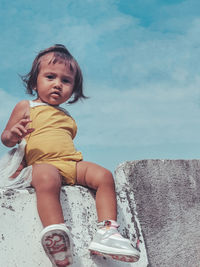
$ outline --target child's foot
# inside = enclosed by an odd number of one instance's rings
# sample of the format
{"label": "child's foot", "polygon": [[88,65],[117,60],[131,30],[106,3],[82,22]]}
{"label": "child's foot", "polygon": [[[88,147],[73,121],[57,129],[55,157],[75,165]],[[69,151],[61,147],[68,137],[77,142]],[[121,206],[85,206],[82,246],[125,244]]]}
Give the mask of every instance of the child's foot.
{"label": "child's foot", "polygon": [[98,229],[98,230],[93,240],[90,244],[89,246],[89,250],[94,254],[95,254],[107,257],[112,257],[113,259],[122,261],[127,262],[135,262],[139,260],[140,254],[138,250],[132,246],[129,240],[121,236],[117,229],[119,226],[116,222],[112,221],[105,221],[102,228]]}
{"label": "child's foot", "polygon": [[64,224],[56,224],[45,227],[41,233],[41,241],[44,249],[46,253],[53,265],[53,266],[62,267],[68,266],[73,263],[72,262],[72,257],[70,245],[69,232]]}

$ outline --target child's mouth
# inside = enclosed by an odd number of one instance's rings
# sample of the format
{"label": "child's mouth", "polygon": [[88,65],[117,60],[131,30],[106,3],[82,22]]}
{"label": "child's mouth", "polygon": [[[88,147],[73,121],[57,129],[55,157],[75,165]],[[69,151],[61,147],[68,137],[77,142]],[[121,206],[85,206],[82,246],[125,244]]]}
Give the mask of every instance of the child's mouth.
{"label": "child's mouth", "polygon": [[60,93],[58,92],[52,92],[51,95],[52,96],[56,98],[60,97]]}

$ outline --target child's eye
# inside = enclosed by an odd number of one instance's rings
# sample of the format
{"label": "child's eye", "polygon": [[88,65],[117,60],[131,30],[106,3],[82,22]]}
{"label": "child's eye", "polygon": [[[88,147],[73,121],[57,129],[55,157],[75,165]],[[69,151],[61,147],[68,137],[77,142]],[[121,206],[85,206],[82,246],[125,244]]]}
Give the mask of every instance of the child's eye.
{"label": "child's eye", "polygon": [[71,82],[67,79],[63,79],[63,83],[69,83]]}
{"label": "child's eye", "polygon": [[53,79],[55,77],[52,75],[47,75],[46,77],[49,79]]}

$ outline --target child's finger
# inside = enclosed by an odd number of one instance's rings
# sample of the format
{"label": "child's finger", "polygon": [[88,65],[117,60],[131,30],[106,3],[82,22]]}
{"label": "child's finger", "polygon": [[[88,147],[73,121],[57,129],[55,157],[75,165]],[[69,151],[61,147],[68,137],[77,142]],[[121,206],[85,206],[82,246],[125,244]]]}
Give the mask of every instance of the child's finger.
{"label": "child's finger", "polygon": [[27,130],[24,126],[24,125],[19,124],[14,128],[17,129],[23,134],[26,134],[27,132]]}
{"label": "child's finger", "polygon": [[19,123],[24,126],[26,126],[28,123],[33,122],[29,119],[21,119]]}
{"label": "child's finger", "polygon": [[15,136],[23,137],[22,136],[23,134],[21,130],[17,128],[14,129],[10,132]]}
{"label": "child's finger", "polygon": [[27,129],[26,133],[23,134],[22,138],[28,135],[34,131],[36,129],[32,128],[28,128],[30,129]]}
{"label": "child's finger", "polygon": [[26,136],[27,135],[31,133],[36,129],[33,128],[30,128],[28,129],[27,130]]}

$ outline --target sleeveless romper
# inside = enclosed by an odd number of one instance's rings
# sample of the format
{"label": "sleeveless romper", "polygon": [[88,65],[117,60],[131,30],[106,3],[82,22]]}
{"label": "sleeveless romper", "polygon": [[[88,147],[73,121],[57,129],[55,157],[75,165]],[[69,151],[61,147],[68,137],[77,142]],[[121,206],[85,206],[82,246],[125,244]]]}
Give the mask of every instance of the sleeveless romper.
{"label": "sleeveless romper", "polygon": [[50,164],[54,166],[58,169],[60,173],[63,178],[63,184],[75,185],[76,181],[76,163],[83,159],[81,152],[77,151],[74,146],[73,141],[77,131],[77,127],[75,122],[73,118],[68,114],[66,110],[59,107],[51,106],[45,103],[41,103],[37,102],[29,101],[30,105],[30,120],[32,120],[28,127],[36,129],[32,133],[27,136],[26,139],[27,144],[25,150],[25,156],[26,162],[28,166],[37,163],[46,163]]}

